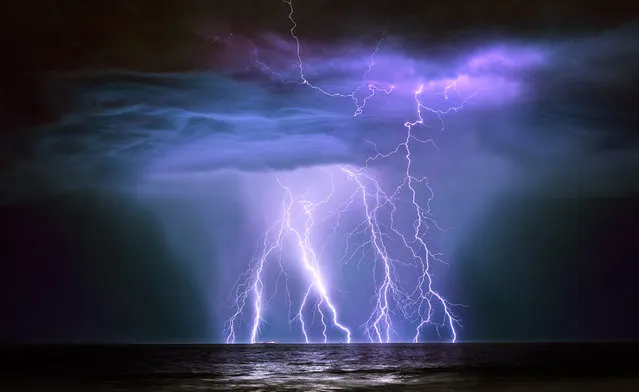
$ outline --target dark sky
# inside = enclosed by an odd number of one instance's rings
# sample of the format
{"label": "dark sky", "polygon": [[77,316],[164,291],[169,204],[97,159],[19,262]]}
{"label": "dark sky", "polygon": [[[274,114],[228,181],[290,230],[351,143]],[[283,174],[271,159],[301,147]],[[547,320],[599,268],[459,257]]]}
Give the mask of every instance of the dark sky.
{"label": "dark sky", "polygon": [[[436,195],[432,206],[439,223],[452,229],[434,239],[449,265],[437,282],[452,302],[465,304],[458,311],[463,323],[460,340],[584,340],[639,339],[637,304],[639,185],[638,51],[639,21],[635,5],[627,1],[349,1],[309,0],[295,5],[295,19],[309,78],[328,89],[353,88],[359,81],[379,38],[385,32],[373,78],[396,86],[397,100],[370,99],[370,110],[353,120],[350,100],[329,99],[299,85],[283,84],[255,63],[256,57],[290,80],[296,77],[294,43],[289,33],[288,7],[278,0],[70,1],[10,1],[1,13],[0,136],[0,342],[222,342],[224,322],[233,312],[228,299],[238,275],[245,269],[280,197],[272,174],[297,168],[292,177],[297,186],[329,187],[325,181],[308,182],[314,167],[359,163],[375,153],[368,141],[391,151],[404,134],[403,121],[415,120],[411,92],[421,83],[436,86],[466,74],[467,88],[481,91],[463,110],[445,118],[446,131],[422,131],[440,147],[415,151],[418,167],[431,179]],[[346,283],[335,297],[352,316],[350,323],[357,326],[369,297],[348,291]],[[274,319],[264,331],[266,337],[287,339],[287,329]],[[402,168],[400,159],[379,168],[389,182]],[[344,281],[362,273],[345,267]],[[286,306],[273,305],[271,314],[286,314]]]}

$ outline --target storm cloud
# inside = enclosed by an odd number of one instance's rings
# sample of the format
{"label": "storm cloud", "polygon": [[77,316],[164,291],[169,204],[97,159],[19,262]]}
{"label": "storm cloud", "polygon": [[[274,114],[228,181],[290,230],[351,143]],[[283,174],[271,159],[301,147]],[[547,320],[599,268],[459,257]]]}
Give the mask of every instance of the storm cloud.
{"label": "storm cloud", "polygon": [[[231,168],[264,171],[334,163],[360,163],[375,152],[369,140],[380,147],[401,137],[403,121],[415,118],[413,94],[420,85],[425,86],[421,101],[439,111],[470,97],[463,112],[440,118],[425,118],[432,129],[424,136],[440,142],[457,139],[458,129],[468,129],[478,148],[522,164],[602,149],[627,149],[636,144],[636,120],[629,108],[636,92],[629,87],[637,78],[637,52],[631,44],[639,35],[636,27],[626,27],[592,36],[559,37],[541,42],[523,39],[462,45],[453,55],[404,50],[406,42],[388,35],[373,58],[376,43],[354,40],[338,45],[315,44],[309,48],[302,42],[305,78],[328,93],[353,94],[350,98],[329,97],[301,83],[293,39],[286,35],[269,34],[257,40],[261,47],[243,37],[231,36],[218,37],[211,50],[220,64],[208,71],[159,73],[119,70],[96,71],[86,70],[52,75],[44,91],[56,118],[34,127],[14,126],[15,132],[4,132],[3,153],[5,190],[20,194],[20,179],[29,176],[43,179],[42,188],[111,183],[150,174],[168,174],[212,171]],[[394,91],[388,95],[368,89],[369,80]],[[454,120],[455,128],[439,134],[433,130]],[[441,93],[455,80],[457,89],[445,97]],[[353,118],[355,107],[366,102],[362,115]]]}

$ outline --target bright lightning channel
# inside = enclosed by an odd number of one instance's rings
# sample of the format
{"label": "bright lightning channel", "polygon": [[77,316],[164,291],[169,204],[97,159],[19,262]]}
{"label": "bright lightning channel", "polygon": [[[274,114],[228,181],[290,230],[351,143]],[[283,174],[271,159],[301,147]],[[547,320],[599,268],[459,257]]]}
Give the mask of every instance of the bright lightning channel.
{"label": "bright lightning channel", "polygon": [[[442,328],[448,329],[451,343],[457,342],[457,331],[460,321],[452,310],[459,304],[453,304],[434,288],[431,267],[433,261],[443,262],[437,254],[431,252],[424,238],[427,231],[432,228],[440,230],[431,213],[430,202],[435,195],[426,178],[416,176],[413,169],[412,150],[414,143],[434,143],[430,140],[423,140],[414,135],[414,129],[424,124],[423,112],[429,112],[437,117],[444,129],[443,116],[461,110],[477,91],[458,104],[441,110],[424,105],[420,98],[424,91],[423,84],[414,91],[416,120],[403,123],[406,130],[405,139],[388,153],[378,152],[367,159],[361,169],[340,165],[340,172],[355,183],[355,190],[347,201],[341,204],[337,212],[337,221],[333,229],[333,234],[337,231],[341,214],[354,208],[357,198],[361,200],[364,219],[346,238],[364,234],[368,240],[353,251],[346,250],[343,260],[348,261],[368,247],[374,252],[376,262],[381,264],[382,276],[381,282],[375,281],[376,265],[372,269],[376,286],[373,311],[362,326],[365,338],[374,343],[390,343],[396,332],[393,323],[393,314],[398,313],[417,324],[412,341],[416,343],[421,341],[424,328],[434,326],[438,334]],[[251,344],[259,341],[260,328],[264,320],[264,290],[263,275],[270,258],[278,255],[280,274],[289,280],[282,263],[282,251],[285,239],[291,237],[299,253],[297,259],[309,277],[309,283],[295,315],[289,310],[289,321],[298,321],[305,343],[311,342],[304,310],[309,307],[310,296],[316,297],[312,305],[314,313],[319,313],[322,330],[322,342],[327,343],[329,324],[341,332],[347,343],[351,342],[351,331],[339,321],[338,310],[330,295],[321,271],[319,258],[311,243],[311,235],[315,221],[313,213],[316,209],[332,200],[335,192],[331,174],[332,190],[323,201],[313,202],[304,197],[296,197],[290,188],[276,178],[285,194],[280,219],[265,232],[260,252],[234,289],[234,312],[227,322],[226,343],[235,343],[240,320],[248,305],[253,307],[250,340]],[[395,90],[393,85],[384,86],[368,79],[384,38],[379,40],[357,88],[349,93],[328,91],[314,84],[306,77],[301,52],[301,41],[296,32],[297,24],[294,18],[293,0],[281,0],[288,6],[291,25],[289,32],[296,45],[296,61],[300,79],[291,82],[310,88],[329,97],[352,99],[355,109],[354,118],[362,114],[367,102],[379,92],[389,95]],[[388,194],[368,169],[371,162],[401,153],[405,162],[404,178],[392,193]],[[407,191],[414,218],[411,231],[407,232],[396,225],[397,203],[402,193]],[[418,272],[417,284],[409,290],[403,286],[396,272],[397,266],[413,266]],[[393,238],[398,239],[410,256],[410,261],[393,258],[387,245]],[[304,218],[303,230],[296,228],[291,217],[294,206],[301,206]],[[262,70],[284,81],[283,76],[271,69],[257,57],[257,48],[249,41],[253,48],[256,62]],[[382,209],[390,209],[391,225],[384,225],[378,218]],[[441,93],[448,102],[450,90],[456,91],[457,83],[455,79]],[[291,308],[291,294],[286,283],[286,290]],[[358,98],[364,88],[369,92],[362,98]],[[425,206],[419,203],[426,194]],[[435,318],[438,308],[441,315]]]}

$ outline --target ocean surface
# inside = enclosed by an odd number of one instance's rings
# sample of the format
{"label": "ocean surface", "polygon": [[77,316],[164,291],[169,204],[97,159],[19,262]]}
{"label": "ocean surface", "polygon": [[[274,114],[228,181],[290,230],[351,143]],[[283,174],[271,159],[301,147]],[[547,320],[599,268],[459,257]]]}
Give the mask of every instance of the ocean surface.
{"label": "ocean surface", "polygon": [[205,390],[298,391],[372,390],[389,391],[639,391],[639,344],[631,343],[545,344],[393,344],[387,345],[365,344],[339,345],[197,345],[69,346],[0,346],[0,391],[76,391],[85,390],[118,391],[197,391]]}

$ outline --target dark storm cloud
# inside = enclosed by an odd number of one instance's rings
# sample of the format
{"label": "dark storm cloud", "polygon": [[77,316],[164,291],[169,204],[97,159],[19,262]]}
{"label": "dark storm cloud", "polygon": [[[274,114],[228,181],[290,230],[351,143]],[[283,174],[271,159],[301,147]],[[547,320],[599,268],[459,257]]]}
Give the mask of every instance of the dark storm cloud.
{"label": "dark storm cloud", "polygon": [[[251,81],[240,81],[207,73],[171,74],[144,74],[125,72],[109,72],[60,78],[54,90],[67,98],[60,106],[59,121],[7,135],[3,154],[12,165],[3,174],[18,181],[23,177],[17,173],[29,173],[47,178],[52,183],[58,181],[62,184],[75,181],[98,183],[133,175],[143,166],[153,163],[164,155],[175,151],[186,158],[171,167],[182,170],[211,170],[231,167],[254,169],[293,167],[306,161],[310,164],[349,159],[339,140],[329,134],[337,127],[333,122],[347,116],[319,108],[304,108],[304,94],[292,97]],[[292,160],[289,152],[296,152]],[[197,159],[189,158],[194,152]]]}
{"label": "dark storm cloud", "polygon": [[633,44],[639,37],[639,29],[634,25],[605,32],[595,36],[558,37],[552,42],[532,42],[528,44],[540,49],[545,55],[545,62],[539,66],[519,73],[518,77],[526,87],[527,97],[506,107],[500,107],[478,114],[480,141],[490,150],[509,157],[515,162],[537,164],[549,158],[561,157],[561,155],[633,149],[637,147],[639,122],[633,108],[639,96],[635,87],[639,79],[639,72],[635,66],[639,61],[639,52]]}
{"label": "dark storm cloud", "polygon": [[[422,101],[435,106],[443,104],[436,94],[461,75],[465,95],[479,91],[459,120],[461,125],[475,127],[480,146],[522,164],[550,156],[604,148],[626,148],[636,141],[636,123],[630,104],[636,93],[628,87],[637,77],[637,53],[631,43],[639,36],[636,28],[622,28],[603,33],[536,39],[474,40],[467,44],[453,39],[449,44],[426,35],[418,40],[389,35],[378,55],[371,77],[383,86],[396,85],[393,94],[371,98],[362,117],[352,119],[354,107],[350,99],[329,98],[302,85],[280,83],[280,79],[300,80],[295,67],[295,43],[288,35],[272,33],[290,28],[285,4],[261,3],[243,14],[249,19],[263,13],[263,23],[246,29],[253,41],[226,34],[240,25],[220,23],[224,15],[240,12],[228,4],[213,16],[210,4],[190,3],[178,8],[153,7],[147,24],[138,23],[143,3],[138,7],[116,2],[111,18],[120,18],[120,27],[102,35],[111,38],[92,48],[106,61],[102,63],[84,50],[70,67],[86,70],[58,73],[37,86],[40,111],[5,123],[0,163],[5,191],[19,194],[26,182],[39,188],[113,184],[137,178],[140,173],[171,174],[234,168],[245,170],[273,170],[336,162],[360,162],[374,150],[363,140],[373,140],[379,144],[393,139],[386,130],[401,130],[402,122],[415,116],[412,93],[421,84],[427,85]],[[376,38],[353,35],[347,39],[331,33],[320,39],[321,26],[308,21],[310,12],[327,5],[319,2],[311,7],[298,6],[300,34],[308,33],[308,46],[302,34],[305,74],[314,83],[331,92],[353,92],[370,61]],[[98,32],[93,27],[78,21],[68,27],[70,31]],[[349,6],[334,16],[339,19],[356,14]],[[121,65],[133,71],[89,71]],[[277,75],[255,62],[256,58],[269,65]],[[465,30],[481,29],[481,24],[470,24]],[[356,98],[361,99],[368,93],[364,87]],[[173,38],[158,41],[157,33]],[[70,16],[57,10],[64,21]],[[361,22],[360,31],[371,26]],[[51,68],[66,68],[62,63]],[[151,73],[147,70],[172,71]]]}

